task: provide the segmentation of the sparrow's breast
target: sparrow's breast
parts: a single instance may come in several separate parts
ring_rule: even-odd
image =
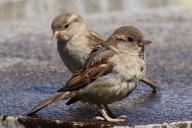
[[[144,59],[138,56],[135,56],[124,54],[120,55],[116,55],[112,57],[109,61],[113,66],[113,72],[116,72],[117,74],[118,75],[124,79],[129,80],[138,79],[138,80],[142,78],[144,76],[145,72],[145,70],[146,64]]]
[[[57,44],[57,48],[60,56],[66,67],[72,72],[76,71],[76,70],[82,66],[84,64],[79,60],[81,59],[79,59],[72,54],[71,55],[71,51],[68,51],[70,50],[66,47],[66,43],[68,43],[63,41],[58,41]]]

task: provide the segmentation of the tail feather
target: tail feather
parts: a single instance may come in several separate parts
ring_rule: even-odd
[[[68,92],[62,92],[58,93],[56,95],[52,96],[39,104],[39,105],[32,109],[27,115],[30,116],[28,115],[33,115],[35,113],[39,111],[50,104],[53,104],[51,103],[56,102],[62,99],[66,99],[70,97],[71,95],[70,94],[72,93]]]
[[[154,90],[155,93],[157,91],[155,90],[159,88],[159,86],[156,81],[153,80],[150,76],[146,75],[140,80],[149,86]]]

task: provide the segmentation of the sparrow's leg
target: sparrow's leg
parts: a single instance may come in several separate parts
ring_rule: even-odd
[[[107,105],[102,105],[104,109],[110,117],[115,118],[117,118],[117,115],[116,115],[109,109]]]
[[[106,111],[106,106],[104,105],[99,105],[101,109],[101,113],[104,118],[104,119],[101,117],[97,117],[97,119],[106,120],[110,122],[124,122],[128,119],[124,118],[119,117],[121,118],[116,117],[118,118],[109,117],[111,116],[107,114],[109,113]],[[110,109],[107,107],[110,111],[112,113]]]
[[[109,108],[107,105],[103,105],[104,108],[108,115],[113,118],[122,118],[127,119],[127,116],[126,115],[122,115],[118,116],[113,113]]]
[[[107,114],[108,115],[113,118],[117,118],[118,116],[113,113],[108,107],[107,105],[102,105]],[[102,115],[101,113],[100,116],[97,116],[96,119],[101,120],[105,120],[105,119]]]

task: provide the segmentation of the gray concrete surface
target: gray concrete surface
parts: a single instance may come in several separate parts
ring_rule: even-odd
[[[192,120],[192,73],[192,9],[188,8],[169,8],[165,9],[148,10],[142,12],[128,13],[123,13],[119,12],[106,15],[98,15],[86,17],[85,18],[90,25],[98,32],[102,34],[106,37],[111,34],[114,29],[123,25],[132,25],[136,26],[153,39],[153,43],[146,49],[148,58],[148,72],[152,77],[158,81],[161,87],[157,94],[151,94],[151,89],[145,86],[141,85],[127,98],[122,101],[111,104],[110,107],[116,114],[127,114],[129,121],[123,125],[139,125],[188,120]],[[50,27],[51,17],[44,19],[37,19],[21,21],[0,22],[1,31],[0,32],[0,115],[23,115],[42,100],[54,93],[59,88],[63,85],[70,75],[64,66],[57,53],[56,48],[56,41],[52,41],[50,38],[52,33]],[[98,108],[80,103],[78,103],[72,106],[66,106],[63,101],[61,101],[48,107],[38,113],[38,117],[44,117],[53,119],[90,120],[98,114]]]

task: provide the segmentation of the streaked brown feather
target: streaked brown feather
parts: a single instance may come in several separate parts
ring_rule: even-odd
[[[30,115],[32,115],[37,112],[39,111],[50,104],[53,104],[51,103],[56,102],[62,99],[66,99],[75,95],[75,94],[67,92],[62,92],[58,93],[43,101],[29,112],[28,114],[27,112],[28,117]]]
[[[58,90],[58,92],[73,90],[77,90],[85,86],[93,81],[99,77],[100,77],[107,74],[107,73],[111,72],[112,68],[112,66],[107,63],[108,58],[112,57],[114,54],[113,52],[103,47],[97,47],[97,50],[96,48],[90,53],[89,57],[86,62],[84,68],[80,69],[76,72],[74,74],[70,80],[68,81],[64,87]]]
[[[85,68],[88,68],[99,65],[100,64],[102,64],[106,62],[106,60],[114,55],[114,52],[111,50],[109,50],[104,47],[102,46],[104,45],[97,45],[92,51],[89,56],[89,57],[86,62],[85,65],[84,69]]]

